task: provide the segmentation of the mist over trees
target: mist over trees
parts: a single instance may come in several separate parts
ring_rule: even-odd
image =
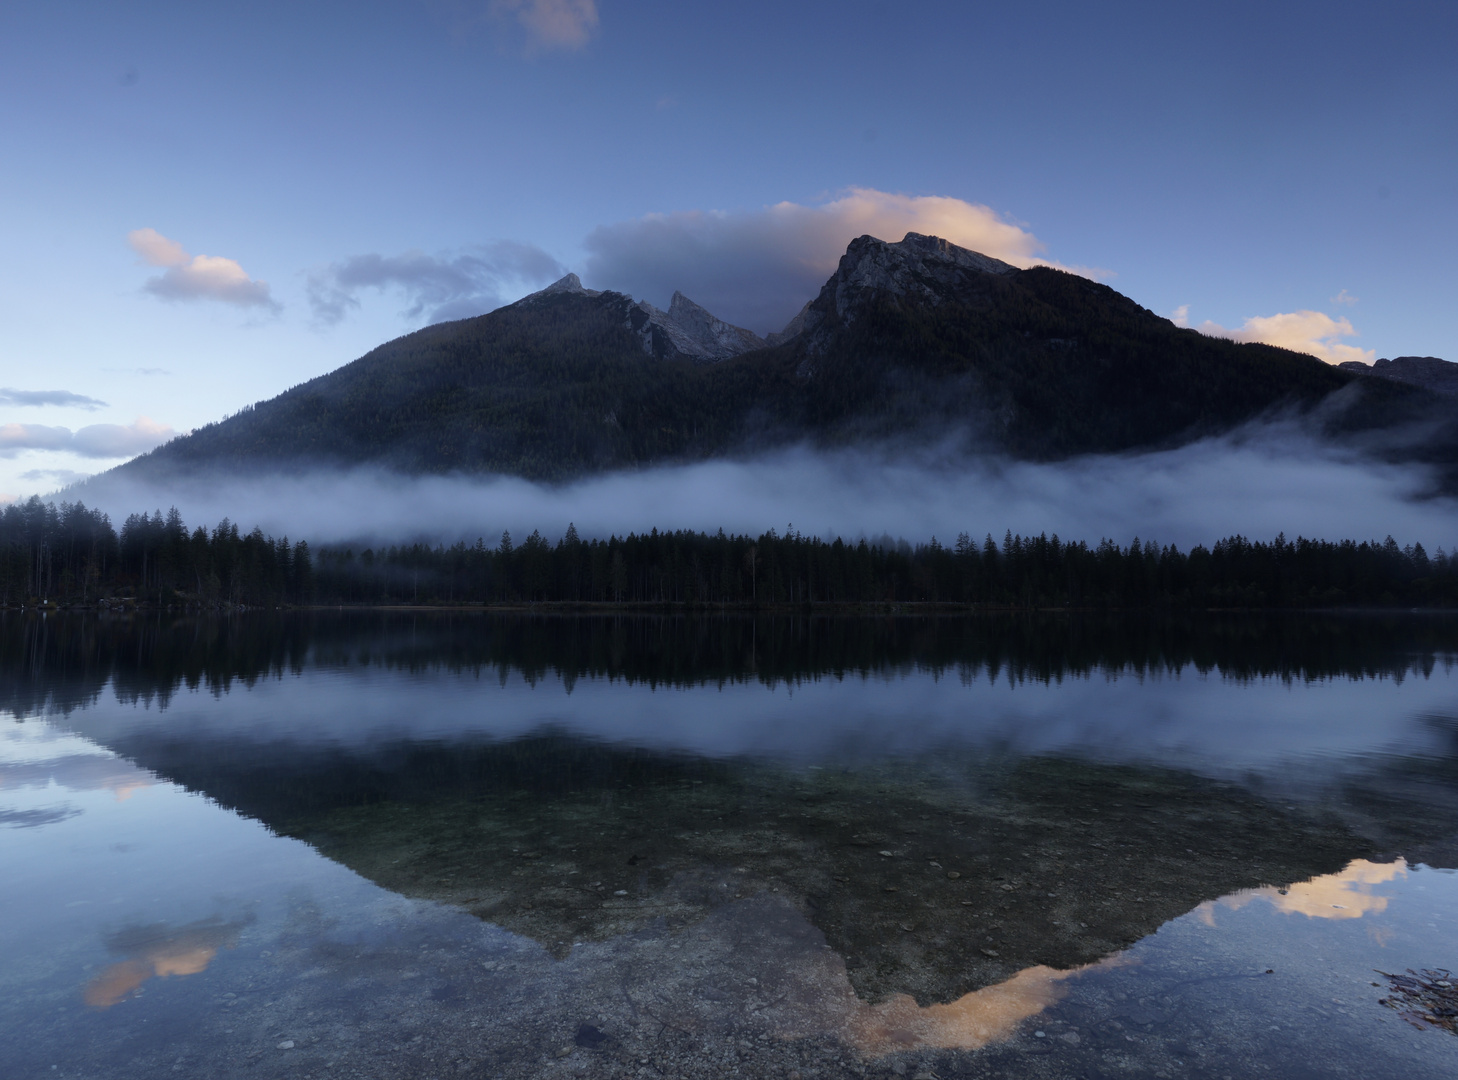
[[[188,528],[178,511],[130,514],[117,531],[107,515],[78,503],[51,504],[34,498],[0,510],[0,605],[137,605],[209,608],[320,604],[588,604],[777,606],[933,603],[994,609],[1077,608],[1269,608],[1458,605],[1458,556],[1395,542],[1227,538],[1185,551],[1147,541],[1086,543],[1047,536],[974,539],[964,531],[952,544],[881,539],[848,541],[771,530],[757,537],[678,530],[583,540],[572,526],[555,544],[535,531],[517,543],[508,533],[493,542],[320,547],[241,529],[226,518],[213,528]]]

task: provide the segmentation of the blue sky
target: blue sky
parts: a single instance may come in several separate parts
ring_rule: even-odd
[[[1151,309],[1212,331],[1310,344],[1329,359],[1414,354],[1458,358],[1454,323],[1458,190],[1458,7],[1450,3],[631,4],[617,0],[404,0],[372,4],[5,4],[0,20],[0,495],[42,491],[336,367],[429,320],[470,314],[518,297],[568,269],[665,306],[673,288],[761,332],[803,303],[851,235],[919,227],[1024,262],[1039,258],[1094,274]]]

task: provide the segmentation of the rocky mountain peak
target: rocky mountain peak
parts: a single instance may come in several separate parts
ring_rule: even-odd
[[[1379,359],[1369,366],[1359,361],[1348,361],[1337,366],[1361,375],[1374,376],[1421,387],[1432,392],[1449,395],[1458,395],[1458,364],[1435,357],[1404,356]]]
[[[872,290],[920,300],[935,306],[971,274],[1006,274],[1015,272],[1017,268],[1007,263],[955,245],[941,238],[908,232],[901,242],[891,243],[866,235],[853,240],[841,260],[836,273],[825,288],[834,290],[836,314],[844,319],[865,291]]]
[[[574,273],[569,273],[545,288],[524,297],[519,303],[524,303],[554,295],[565,294],[573,294],[594,297],[602,295],[599,291],[589,290],[583,286],[578,275]]]
[[[751,332],[723,321],[679,292],[675,292],[667,313],[643,300],[633,304],[627,314],[627,325],[642,338],[645,352],[663,359],[687,359],[700,363],[714,363],[748,352],[765,347],[765,342]]]
[[[686,359],[700,363],[712,363],[765,347],[765,341],[746,329],[728,323],[676,291],[666,312],[645,301],[635,301],[627,294],[611,291],[598,291],[585,288],[577,274],[569,273],[552,284],[523,298],[516,304],[529,305],[551,297],[570,295],[596,299],[602,307],[640,338],[645,353],[660,359]]]
[[[835,327],[852,324],[861,305],[875,295],[889,295],[934,307],[964,290],[970,279],[984,275],[1009,275],[1018,271],[1013,265],[956,245],[940,237],[908,232],[900,242],[888,242],[866,234],[851,241],[836,270],[817,298],[809,303],[780,334],[770,335],[770,344],[778,344],[807,331],[811,334],[807,349],[813,354],[824,348],[826,334]]]
[[[765,342],[752,332],[725,322],[675,290],[667,315],[669,322],[684,333],[698,347],[700,358],[716,361],[765,347]]]

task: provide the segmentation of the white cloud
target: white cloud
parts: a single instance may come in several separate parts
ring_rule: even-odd
[[[67,427],[31,424],[9,423],[0,426],[0,457],[13,457],[22,450],[70,450],[73,434]]]
[[[599,19],[595,0],[492,0],[490,7],[493,13],[512,16],[527,31],[530,50],[577,50],[583,48],[598,29]]]
[[[401,290],[407,299],[406,317],[414,320],[427,313],[429,323],[481,315],[503,303],[503,294],[516,290],[518,295],[562,277],[567,270],[541,248],[512,241],[499,241],[455,255],[430,256],[416,251],[390,257],[372,253],[351,257],[310,275],[307,290],[316,321],[327,326],[340,322],[349,310],[359,306],[358,292],[368,288]]]
[[[585,275],[592,286],[619,290],[665,305],[676,288],[723,318],[760,332],[778,330],[816,293],[835,269],[849,242],[864,233],[895,242],[911,231],[937,236],[1021,267],[1043,264],[1041,242],[1031,233],[985,206],[950,197],[903,195],[853,187],[840,197],[814,206],[785,202],[758,210],[737,212],[691,211],[657,214],[597,228],[585,240],[589,255]]]
[[[1249,318],[1240,329],[1230,329],[1210,321],[1203,322],[1197,329],[1202,333],[1244,342],[1259,342],[1310,354],[1331,364],[1353,361],[1371,364],[1375,358],[1375,350],[1365,350],[1343,343],[1340,339],[1359,336],[1348,318],[1335,319],[1321,312],[1303,310],[1295,312]],[[1186,308],[1180,310],[1187,315]]]
[[[149,279],[144,286],[146,291],[166,300],[214,300],[246,307],[278,308],[267,282],[251,278],[235,260],[217,256],[188,254],[179,243],[162,235],[152,228],[144,228],[128,233],[128,243],[148,265],[165,268],[163,274]]]
[[[183,267],[191,260],[180,244],[162,235],[149,227],[132,231],[128,236],[128,243],[144,260],[148,265],[167,267]]]
[[[1337,296],[1330,298],[1332,303],[1336,305],[1356,305],[1360,299],[1349,294],[1346,289],[1342,289]]]
[[[1170,319],[1177,327],[1184,328],[1189,328],[1189,323],[1188,319],[1190,304],[1179,305],[1171,314]]]
[[[131,425],[103,424],[88,425],[73,432],[67,427],[13,423],[0,425],[0,458],[12,458],[25,451],[63,451],[90,458],[129,458],[152,449],[173,437],[177,433],[171,427],[157,423],[145,417],[140,417]]]

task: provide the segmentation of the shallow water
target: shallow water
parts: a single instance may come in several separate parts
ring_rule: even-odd
[[[0,617],[0,863],[0,1062],[4,1076],[1363,1076],[1458,1076],[1458,1042],[1432,1004],[1401,1010],[1385,973],[1458,968],[1458,621],[1433,617],[1120,619],[685,619],[342,613],[214,620]]]

